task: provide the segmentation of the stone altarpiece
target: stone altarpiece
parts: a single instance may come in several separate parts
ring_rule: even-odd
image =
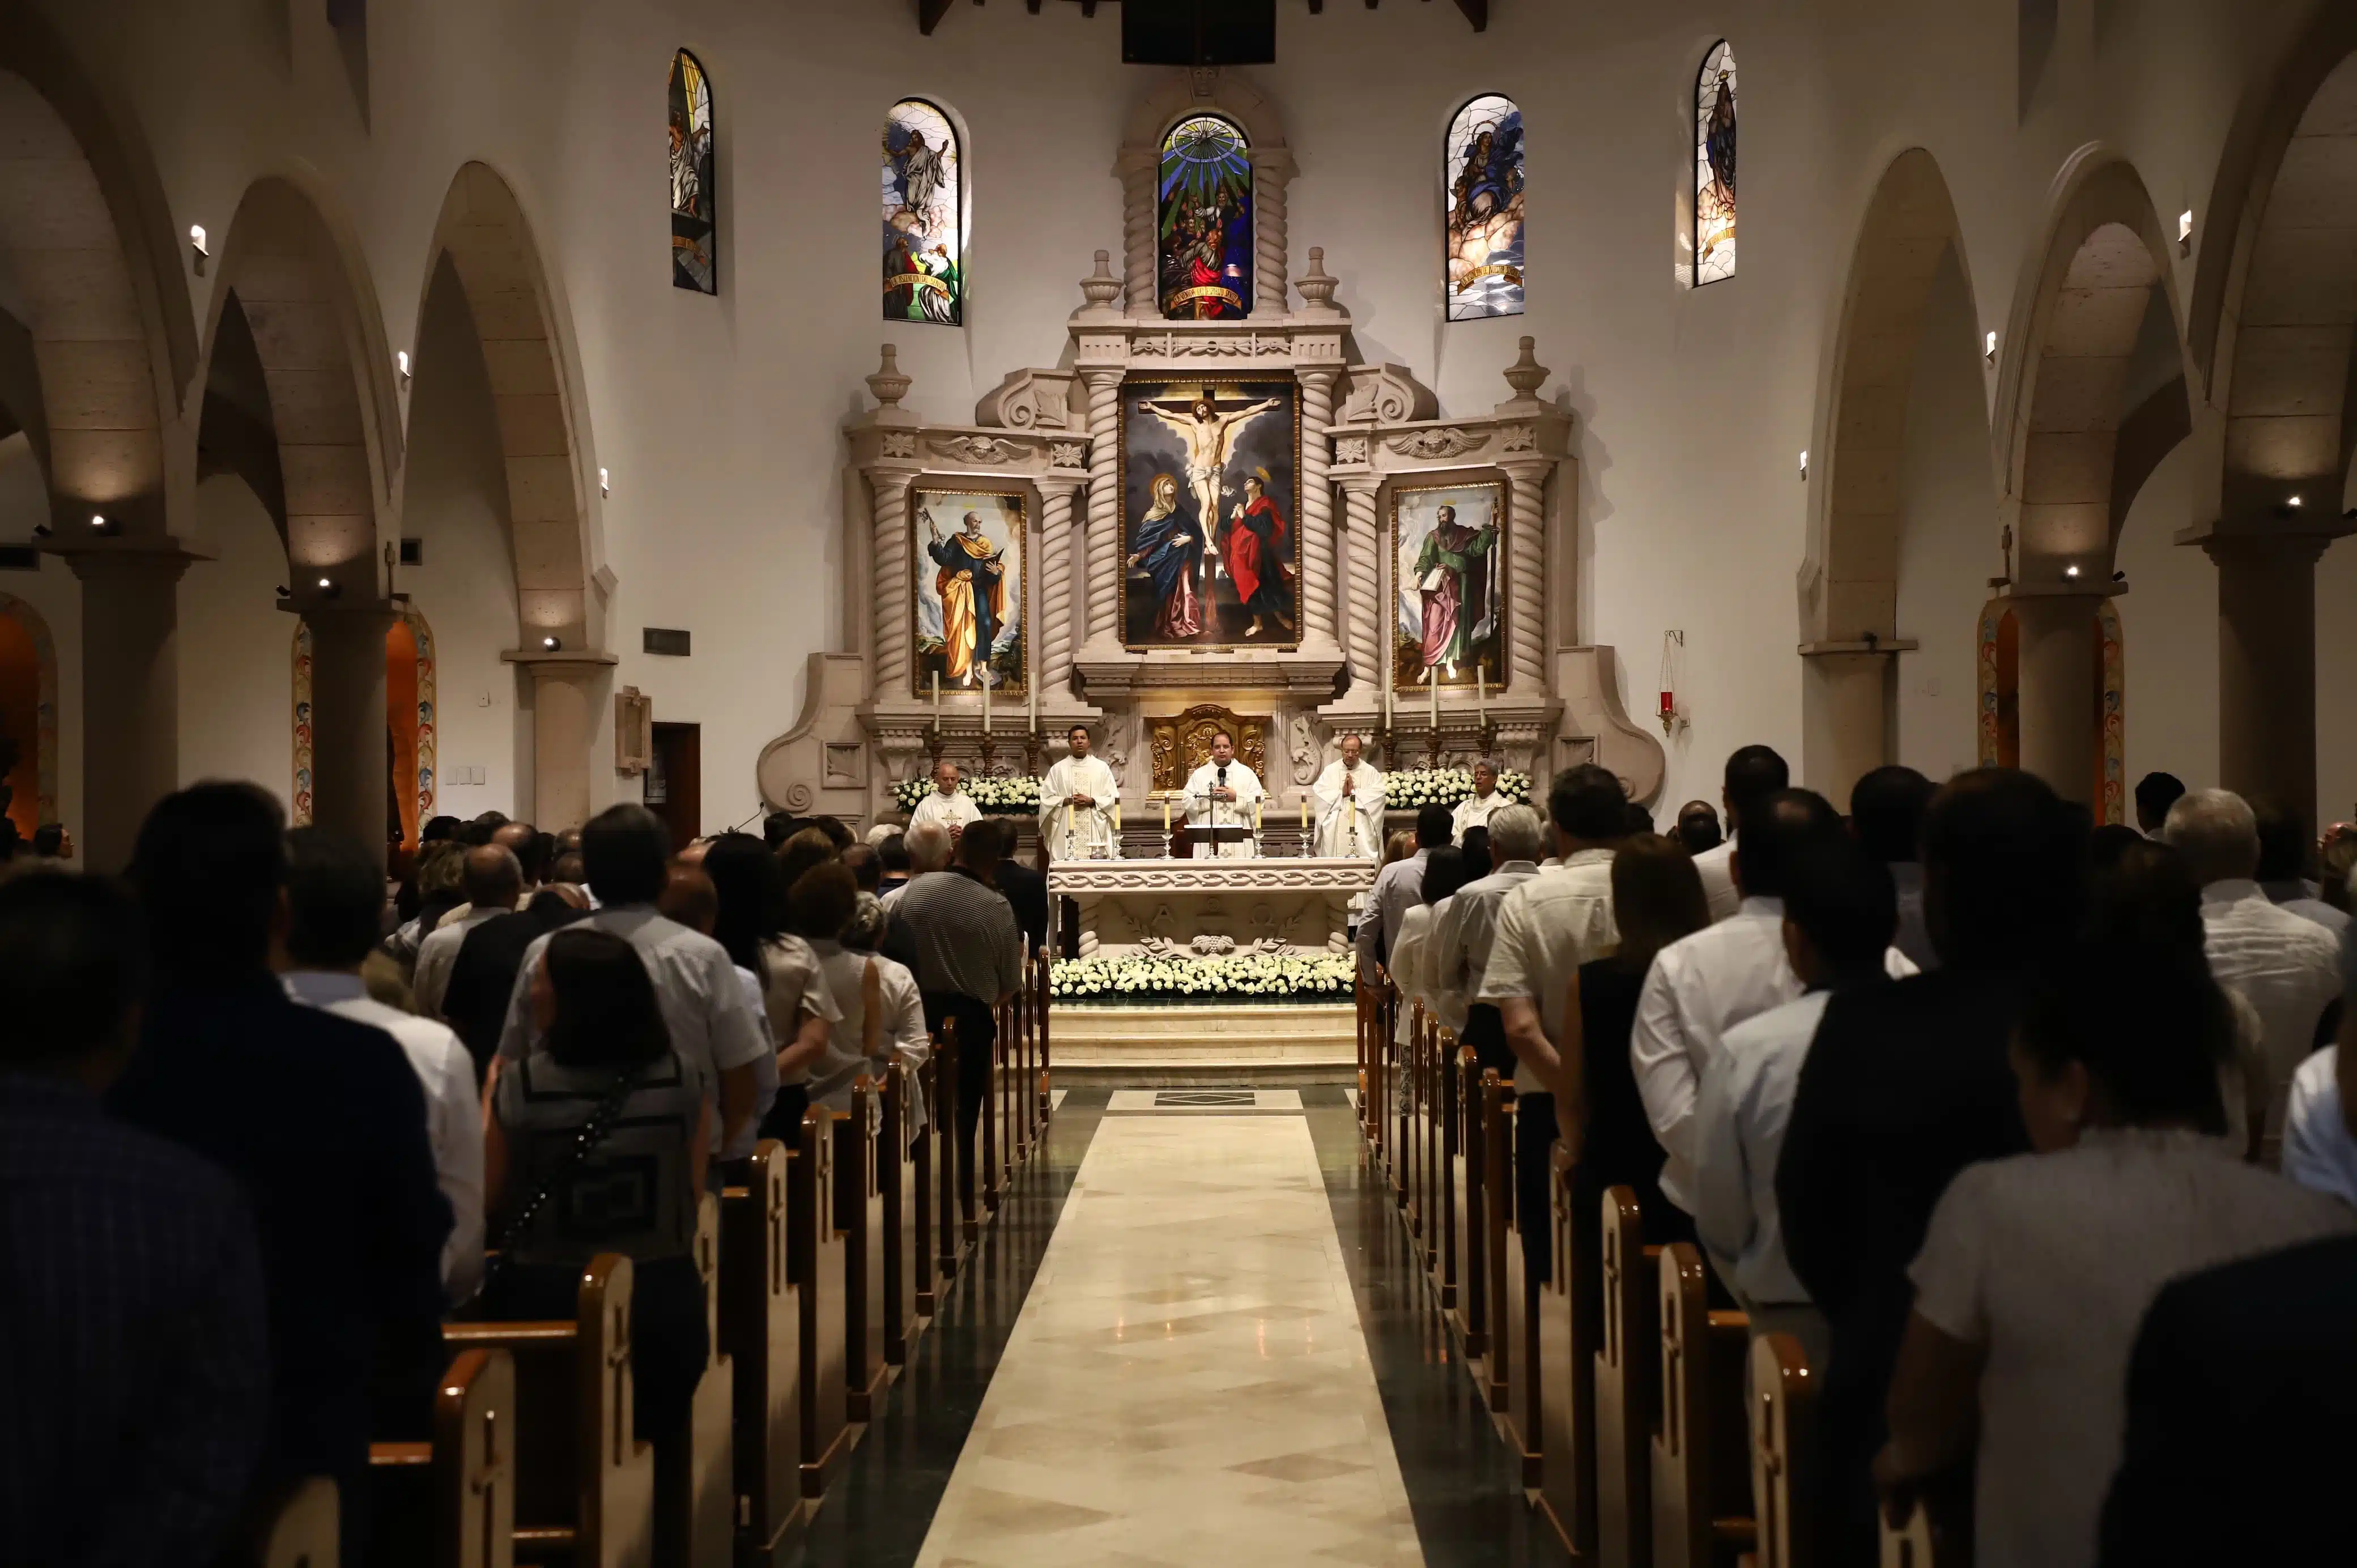
[[[1088,724],[1119,778],[1132,830],[1147,819],[1153,727],[1205,703],[1264,719],[1270,820],[1289,819],[1345,733],[1361,732],[1380,767],[1463,766],[1483,752],[1532,775],[1536,794],[1557,768],[1595,760],[1613,768],[1641,800],[1660,789],[1663,748],[1622,712],[1609,649],[1577,640],[1574,426],[1570,413],[1538,395],[1548,376],[1527,337],[1503,376],[1511,395],[1487,412],[1440,418],[1435,395],[1400,365],[1357,362],[1349,317],[1317,246],[1302,276],[1290,278],[1285,199],[1294,166],[1273,106],[1232,77],[1188,72],[1138,106],[1114,166],[1125,191],[1123,257],[1101,250],[1069,322],[1069,368],[1015,370],[978,402],[972,425],[932,424],[901,405],[911,385],[888,343],[867,385],[877,406],[846,421],[855,649],[813,655],[802,721],[762,752],[759,785],[770,806],[864,822],[890,813],[893,782],[926,772],[936,754],[987,773],[1044,772],[1071,724]],[[1131,649],[1121,628],[1125,576],[1118,409],[1125,381],[1290,381],[1299,388],[1297,626],[1281,646]],[[1401,690],[1387,712],[1383,695],[1401,593],[1389,547],[1392,491],[1404,484],[1501,483],[1502,686],[1444,689],[1435,726],[1428,693]],[[995,698],[987,736],[978,692],[946,688],[936,701],[916,678],[912,491],[1012,490],[1026,499],[1020,621],[1028,676],[1022,695]],[[1156,155],[1168,126],[1206,111],[1229,116],[1249,135],[1254,210],[1252,314],[1236,319],[1166,320],[1157,298]]]

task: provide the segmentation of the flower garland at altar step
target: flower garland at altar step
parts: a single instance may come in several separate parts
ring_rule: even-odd
[[[973,775],[962,779],[962,788],[983,813],[990,815],[1037,816],[1039,807],[1042,780],[1035,777]],[[893,798],[902,811],[910,811],[935,788],[930,776],[899,780],[892,788]]]
[[[1350,952],[1324,952],[1307,955],[1238,954],[1181,959],[1133,954],[1055,961],[1049,975],[1054,997],[1080,1004],[1119,1004],[1141,1000],[1326,1002],[1348,999],[1351,995],[1356,960]]]

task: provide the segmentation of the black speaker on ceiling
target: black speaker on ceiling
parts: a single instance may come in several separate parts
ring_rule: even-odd
[[[1274,63],[1275,36],[1275,0],[1124,0],[1121,13],[1124,63],[1200,67]]]

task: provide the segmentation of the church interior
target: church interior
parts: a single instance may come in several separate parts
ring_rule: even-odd
[[[2357,1434],[2294,1438],[2296,1413],[2357,1396],[2357,1042],[2341,1048],[2357,840],[2357,9],[2341,0],[0,0],[0,1531],[45,1563],[751,1568],[809,1563],[2119,1564],[2346,1554],[2328,1498]],[[110,1169],[219,1246],[141,1252],[145,1316],[100,1285],[144,1230],[59,1197]],[[389,1035],[415,1073],[306,1079],[306,1006]],[[440,1276],[398,1310],[393,1254],[438,1215]],[[381,897],[348,963],[330,903],[356,877]],[[2130,1026],[2201,1058],[2168,1082]],[[388,1185],[432,1155],[423,1219]],[[42,1400],[83,1412],[50,1444]]]

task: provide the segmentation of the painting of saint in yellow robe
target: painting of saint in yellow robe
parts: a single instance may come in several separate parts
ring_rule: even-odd
[[[916,662],[917,695],[929,695],[935,676],[943,689],[973,690],[986,684],[1002,693],[1022,692],[1020,550],[1023,522],[1019,494],[921,492],[915,498],[918,527]],[[957,519],[954,532],[942,527],[948,518]]]

